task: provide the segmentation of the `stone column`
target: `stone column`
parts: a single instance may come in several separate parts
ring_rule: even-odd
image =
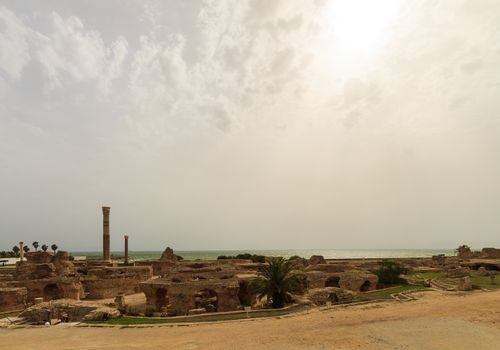
[[[20,260],[22,263],[24,256],[24,244],[21,240],[21,242],[19,242],[20,254]]]
[[[129,262],[128,247],[128,235],[125,235],[124,238],[124,248],[125,252],[124,256],[124,262],[127,266]]]
[[[110,226],[109,219],[110,211],[110,207],[102,207],[103,217],[103,260],[110,260]]]

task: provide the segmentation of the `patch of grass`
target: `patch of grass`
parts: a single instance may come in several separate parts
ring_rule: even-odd
[[[425,272],[427,273],[422,273],[412,274],[408,275],[408,278],[414,280],[423,281],[427,279],[440,279],[444,277],[445,277],[445,272]]]
[[[500,289],[500,274],[496,276],[496,284],[491,284],[490,276],[482,276],[477,273],[477,271],[471,271],[470,276],[472,284],[486,289]],[[428,273],[413,274],[408,276],[410,279],[422,281],[426,279],[433,279],[440,280],[449,284],[456,285],[458,284],[458,279],[448,278],[447,277],[445,272],[426,272]]]
[[[20,311],[15,311],[17,312],[10,312],[4,313],[0,313],[0,319],[5,318],[10,318],[17,317],[20,313]]]
[[[202,316],[204,315],[188,317],[177,317],[171,318],[167,317],[163,318],[145,317],[136,317],[126,316],[110,319],[105,321],[87,322],[90,324],[97,324],[120,325],[126,326],[131,325],[166,324],[179,323],[214,322],[217,321],[226,321],[242,319],[247,319],[246,313],[230,313],[226,314],[217,314]],[[287,315],[299,311],[305,310],[307,308],[303,306],[299,306],[286,309],[280,309],[269,311],[260,311],[250,312],[248,318],[277,317]]]
[[[424,291],[428,289],[422,286],[410,285],[402,285],[399,286],[372,291],[359,294],[355,297],[355,301],[366,301],[380,299],[391,299],[391,294],[398,293],[413,291]]]
[[[496,274],[495,284],[491,284],[490,276],[483,276],[479,275],[476,271],[472,271],[470,274],[471,278],[471,283],[485,289],[499,289],[500,287],[500,274]]]

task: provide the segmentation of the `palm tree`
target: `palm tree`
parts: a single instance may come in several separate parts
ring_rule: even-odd
[[[251,282],[251,289],[258,294],[258,298],[260,299],[267,295],[268,300],[271,299],[273,308],[282,308],[287,303],[291,301],[291,294],[299,293],[303,291],[303,285],[298,277],[290,274],[292,270],[292,266],[289,261],[288,261],[280,257],[271,260],[265,265],[259,267],[257,278]]]
[[[46,252],[47,251],[49,247],[45,244],[44,243],[41,247],[42,251]]]
[[[13,247],[12,250],[14,252],[15,256],[18,256],[20,252],[20,249],[17,245]]]
[[[23,249],[25,253],[29,252],[30,250],[30,248],[26,245],[22,247],[24,248]]]
[[[35,241],[32,243],[32,244],[35,249],[36,252],[39,246],[39,242]]]
[[[58,248],[59,247],[55,244],[52,244],[51,247],[52,251],[53,249],[54,254],[55,254]]]

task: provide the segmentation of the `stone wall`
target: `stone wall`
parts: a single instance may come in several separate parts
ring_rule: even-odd
[[[483,248],[480,255],[481,258],[490,259],[500,259],[500,249],[496,248]]]
[[[170,261],[169,260],[163,261],[151,260],[149,261],[139,261],[135,262],[135,266],[151,266],[152,268],[152,272],[154,276],[162,276],[169,273],[177,264],[176,262]]]
[[[201,280],[189,282],[183,282],[177,283],[169,281],[155,280],[141,283],[140,287],[145,294],[147,299],[147,308],[151,310],[160,311],[166,310],[169,315],[185,315],[189,313],[189,310],[205,308],[206,312],[221,312],[238,310],[240,307],[239,294],[239,284],[237,279],[234,278],[216,282],[208,280]]]
[[[35,298],[42,297],[46,300],[64,298],[69,298],[79,300],[81,295],[82,287],[74,265],[69,259],[69,254],[64,251],[59,251],[55,254],[49,252],[39,251],[37,252],[29,252],[25,254],[26,261],[20,261],[16,263],[16,270],[12,280],[4,283],[10,287],[19,288],[24,288],[27,290],[26,301],[32,303]]]
[[[332,287],[327,287],[325,288],[321,288],[313,289],[309,290],[308,296],[310,301],[314,304],[319,306],[324,305],[328,302],[332,304],[345,303],[351,303],[355,294],[351,291],[344,290],[344,289]]]
[[[122,293],[126,295],[140,292],[139,282],[140,283],[153,277],[152,268],[149,266],[130,266],[128,267],[115,267],[95,268],[87,271],[87,275],[81,278],[85,295],[89,299],[95,299],[114,298],[118,293]]]
[[[0,312],[16,311],[24,309],[27,301],[27,289],[22,287],[16,288],[0,288]]]
[[[58,277],[54,278],[31,280],[25,280],[8,282],[10,287],[27,288],[27,302],[33,302],[35,298],[41,297],[46,301],[64,298],[78,300],[82,297],[82,285],[78,278],[73,278]]]
[[[48,252],[39,251],[37,252],[29,252],[25,254],[26,261],[20,261],[16,263],[16,267],[15,280],[29,280],[51,278],[58,276],[76,276],[76,270],[72,262],[70,261],[68,252],[63,251],[59,251],[55,254]]]
[[[375,290],[377,285],[378,279],[376,275],[367,272],[359,271],[348,271],[337,273],[332,273],[321,271],[306,271],[308,286],[311,289],[316,288],[337,287],[357,292],[364,291]]]
[[[67,322],[92,321],[107,319],[120,316],[120,312],[113,308],[100,304],[88,302],[63,299],[34,305],[24,311],[19,315],[28,322],[36,324],[45,324],[45,322],[50,322],[54,319],[58,319]]]

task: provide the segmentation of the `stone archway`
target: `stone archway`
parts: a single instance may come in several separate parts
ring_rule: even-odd
[[[163,307],[164,308],[168,308],[169,301],[166,288],[158,288],[155,293],[156,300],[155,302],[155,306],[156,310],[161,311]]]
[[[217,294],[214,290],[210,289],[204,289],[195,294],[195,307],[198,308],[203,308],[208,312],[217,312],[218,310],[218,298]]]
[[[362,292],[369,291],[371,287],[372,284],[371,283],[369,280],[365,280],[363,284],[360,287],[360,291]]]
[[[331,276],[326,279],[324,287],[335,287],[340,288],[339,281],[340,281],[340,277],[338,276]]]
[[[60,288],[54,283],[45,286],[43,290],[43,297],[44,301],[49,301],[62,298],[62,292]]]

